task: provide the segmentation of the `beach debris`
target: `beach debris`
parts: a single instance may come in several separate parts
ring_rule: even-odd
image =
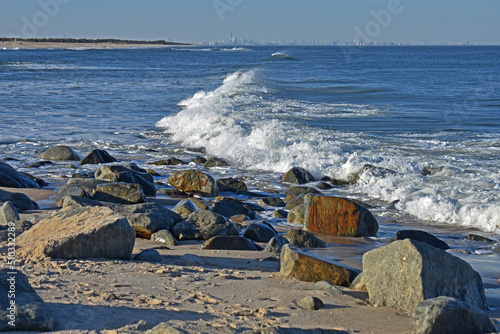
[[[258,203],[259,205],[263,205],[277,207],[285,207],[286,203],[280,198],[278,197],[267,197],[259,199]]]
[[[370,303],[375,306],[386,306],[406,312],[411,314],[420,302],[427,299],[444,295],[456,298],[465,302],[483,309],[487,308],[485,293],[480,275],[466,262],[452,255],[445,251],[421,242],[410,239],[392,242],[386,246],[368,252],[363,255],[363,276],[368,293]]]
[[[313,290],[325,291],[333,295],[342,295],[344,294],[342,290],[326,281],[318,281],[312,286]],[[361,275],[361,274],[357,276],[355,280]]]
[[[221,178],[216,181],[220,192],[227,191],[227,192],[248,191],[247,185],[242,181],[232,178]]]
[[[21,211],[35,210],[39,208],[37,203],[31,200],[27,195],[20,193],[10,192],[0,189],[0,203],[10,202],[18,211],[23,212]]]
[[[244,237],[257,242],[269,242],[272,238],[276,236],[277,234],[276,230],[269,224],[263,221],[261,222],[253,222],[248,225],[243,233],[243,237]]]
[[[201,247],[201,249],[220,250],[244,250],[255,251],[262,249],[256,245],[250,240],[244,237],[236,236],[215,236],[206,241]]]
[[[153,263],[158,262],[158,263],[163,261],[162,257],[157,250],[153,249],[147,249],[142,251],[133,257],[134,262],[135,261],[146,262],[151,262]]]
[[[207,159],[203,166],[206,168],[217,167],[225,167],[230,166],[230,164],[224,160],[220,158],[214,157],[209,157],[209,159]]]
[[[269,241],[266,245],[264,250],[271,253],[278,255],[281,253],[282,247],[290,242],[287,239],[282,236],[277,235],[269,240]]]
[[[308,183],[315,180],[311,173],[303,168],[299,167],[293,167],[287,172],[285,174],[279,182],[286,183],[303,184]]]
[[[0,226],[6,226],[10,223],[14,223],[18,221],[19,219],[19,215],[16,209],[13,204],[9,201],[4,202],[0,207]]]
[[[103,207],[67,207],[49,215],[17,238],[17,245],[21,247],[19,254],[20,258],[37,260],[44,257],[74,259],[93,258],[123,259],[129,260],[134,246],[136,234],[125,218],[114,213],[111,209]]]
[[[307,310],[318,310],[325,306],[321,299],[318,298],[313,296],[308,296],[297,301],[297,305],[301,308]]]
[[[290,244],[298,247],[305,248],[326,248],[327,244],[322,240],[318,238],[311,233],[304,230],[294,229],[290,229],[284,236],[285,240],[286,238]]]
[[[177,246],[178,244],[177,240],[174,237],[170,231],[166,229],[163,229],[152,234],[151,236],[151,240],[164,243],[169,246]]]
[[[246,216],[250,217],[250,219],[256,219],[257,217],[255,213],[244,203],[234,198],[228,197],[224,197],[220,198],[216,198],[216,202],[211,206],[210,210],[223,216],[227,218],[236,215],[242,214]]]
[[[440,297],[432,298],[425,300],[417,305],[412,315],[414,319],[411,331],[412,334],[452,333],[461,333],[468,334],[475,333],[479,334],[496,332],[496,328],[486,313],[478,308],[451,297],[441,296]]]
[[[107,152],[107,151],[99,149],[95,149],[90,152],[81,160],[79,164],[82,165],[91,164],[95,164],[110,163],[118,161]]]
[[[0,269],[0,293],[2,297],[0,300],[0,331],[24,330],[25,331],[50,331],[54,329],[55,325],[55,318],[38,294],[30,284],[26,275],[22,272],[18,270],[14,272],[8,268]],[[11,301],[16,302],[11,305]]]
[[[287,216],[287,223],[290,224],[296,224],[303,225],[304,221],[305,212],[305,208],[304,204],[301,204],[294,207],[294,208],[290,210]]]
[[[238,235],[238,231],[236,227],[232,222],[228,222],[223,216],[209,210],[200,210],[190,214],[186,220],[178,223],[171,228],[171,231],[177,240],[207,240],[215,236],[223,236]]]
[[[440,249],[446,250],[450,248],[445,242],[439,239],[433,235],[424,231],[416,230],[401,230],[396,232],[396,233],[390,241],[390,243],[395,241],[407,239],[411,239],[416,241],[423,242],[430,245]]]
[[[83,198],[91,198],[90,194],[82,187],[80,185],[74,184],[67,184],[62,186],[58,189],[58,190],[54,198],[55,203],[56,202],[57,207],[62,207],[64,199],[67,196],[75,196]]]
[[[213,177],[205,173],[195,170],[188,170],[175,172],[169,177],[168,182],[171,185],[187,193],[197,194],[201,196],[214,197],[218,195],[219,191],[217,184]]]
[[[348,287],[355,278],[361,271],[338,262],[304,250],[289,244],[285,244],[282,249],[280,260],[280,274],[286,278],[294,278],[303,281],[313,282],[324,281],[337,286],[344,286]]]
[[[96,191],[93,196],[94,199],[100,201],[116,203],[121,204],[133,204],[142,203],[146,202],[145,196],[142,187],[138,184],[133,184],[127,183],[120,182],[116,183],[111,183],[101,184],[97,186]]]
[[[77,153],[70,147],[63,145],[59,145],[61,146],[56,146],[49,149],[41,153],[38,157],[40,159],[60,161],[79,161],[81,160]]]
[[[19,188],[40,188],[40,185],[35,181],[26,175],[18,172],[12,167],[8,164],[0,161],[0,186],[4,187]]]
[[[337,236],[353,237],[376,236],[378,229],[378,223],[374,216],[363,206],[352,200],[340,197],[326,196],[322,196],[307,194],[304,199],[305,212],[304,223],[304,229],[308,231],[330,234]]]

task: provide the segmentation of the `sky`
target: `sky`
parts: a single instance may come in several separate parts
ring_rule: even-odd
[[[280,41],[340,40],[345,41],[420,43],[451,43],[500,44],[500,0],[353,0],[135,0],[0,0],[0,36],[7,37],[42,38],[54,37],[89,38],[109,38],[151,40],[171,40],[180,42],[199,43],[229,39],[231,32],[236,36],[263,41],[276,39]]]

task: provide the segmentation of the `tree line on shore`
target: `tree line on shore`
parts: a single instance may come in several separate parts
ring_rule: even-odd
[[[148,41],[134,40],[108,39],[90,39],[82,38],[78,39],[72,38],[32,38],[28,39],[16,38],[8,38],[4,37],[0,38],[0,42],[21,42],[44,43],[90,43],[94,44],[103,43],[128,44],[133,44],[156,45],[189,45],[189,43],[184,43],[170,42],[163,40]]]

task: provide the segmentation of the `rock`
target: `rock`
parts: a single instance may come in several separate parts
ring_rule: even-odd
[[[163,260],[162,256],[161,256],[157,250],[153,249],[147,249],[142,251],[138,254],[134,256],[133,260],[135,261],[148,262],[162,262]]]
[[[51,165],[54,163],[51,161],[40,161],[26,166],[25,168],[39,168],[43,166]]]
[[[238,231],[234,224],[226,221],[224,217],[218,214],[208,210],[199,210],[189,215],[185,221],[178,223],[171,228],[171,231],[177,240],[207,240],[215,236],[223,236],[238,235]]]
[[[149,196],[155,197],[157,191],[155,185],[138,174],[132,171],[128,171],[126,172],[120,172],[115,174],[113,178],[112,182],[117,183],[121,182],[133,184],[137,184],[141,185],[144,195]],[[146,174],[149,175],[151,174]]]
[[[294,278],[303,281],[313,282],[324,281],[337,286],[349,286],[354,279],[360,273],[356,269],[346,266],[338,262],[324,258],[316,254],[308,252],[292,245],[287,244],[282,247],[280,262],[280,274],[286,278]]]
[[[292,199],[291,199],[286,203],[285,208],[287,210],[291,210],[297,206],[305,204],[304,203],[304,198],[306,194],[301,194],[296,196]]]
[[[164,194],[168,196],[177,197],[186,197],[193,196],[189,194],[184,192],[183,191],[173,187],[169,187],[169,188],[158,189],[157,192]]]
[[[460,300],[483,309],[487,308],[484,290],[480,275],[472,269],[468,263],[442,250],[421,242],[410,239],[392,242],[388,245],[368,252],[363,255],[363,276],[369,296],[370,303],[376,306],[388,306],[411,314],[419,303],[426,299],[442,296],[449,296]]]
[[[115,214],[111,209],[103,207],[79,208],[67,207],[53,213],[48,217],[40,221],[17,238],[17,245],[22,247],[18,252],[20,258],[37,260],[44,257],[73,259],[94,258],[122,259],[129,260],[134,246],[136,233],[124,218]]]
[[[309,182],[314,181],[314,177],[306,170],[304,168],[298,167],[294,167],[291,169],[286,173],[285,174],[280,181],[281,182],[293,183],[298,184],[304,184]]]
[[[260,222],[256,223],[252,223],[246,227],[245,232],[244,230],[243,237],[244,237],[257,242],[267,242],[271,239],[277,235],[277,233],[272,226],[264,222]]]
[[[260,250],[253,242],[246,238],[238,236],[215,236],[206,241],[201,247],[201,249],[206,249],[217,250],[215,249],[224,250],[246,250],[255,251]]]
[[[230,166],[227,162],[222,159],[215,157],[211,157],[204,163],[204,167],[206,168],[217,167],[225,167]]]
[[[147,334],[182,334],[182,332],[175,328],[171,326],[166,322],[163,322],[149,330],[144,333]]]
[[[375,166],[369,164],[365,164],[361,169],[360,171],[352,175],[351,178],[352,178],[354,183],[356,183],[360,178],[362,174],[367,173],[368,173],[375,177],[384,177],[388,175],[395,175],[398,173],[395,171],[387,168]]]
[[[188,216],[192,213],[201,209],[193,200],[189,199],[185,199],[176,204],[172,210],[184,218]]]
[[[334,187],[330,184],[325,182],[320,182],[316,184],[316,187],[319,189],[324,190],[328,190],[333,188]]]
[[[42,300],[30,284],[26,275],[20,271],[4,268],[0,270],[0,294],[3,298],[0,298],[0,331],[24,330],[25,331],[50,331],[54,329],[55,325],[55,319]],[[15,291],[15,297],[9,298],[8,296],[14,292],[11,291]],[[15,305],[10,303],[15,301]]]
[[[144,203],[146,200],[142,188],[139,184],[135,184],[123,183],[110,183],[102,184],[98,185],[96,191],[93,196],[95,200],[115,203],[122,204],[131,204]]]
[[[93,195],[94,194],[96,189],[99,184],[108,183],[111,181],[98,179],[90,178],[70,178],[67,183],[68,184],[77,185],[84,189],[89,195]]]
[[[333,295],[342,295],[344,294],[342,290],[336,287],[328,282],[324,281],[319,281],[314,284],[312,288],[315,290],[324,291],[329,293]],[[361,276],[362,275],[358,275],[357,277]]]
[[[301,194],[306,194],[310,193],[311,194],[315,194],[322,195],[322,193],[318,190],[314,188],[310,187],[300,186],[294,186],[287,189],[283,192],[286,195],[297,196]]]
[[[307,194],[304,200],[305,212],[304,225],[304,229],[308,231],[329,234],[337,236],[355,237],[372,236],[376,236],[378,229],[378,223],[374,216],[364,207],[353,201],[348,199],[338,197],[322,196]]]
[[[350,289],[354,291],[360,291],[367,292],[365,281],[363,277],[363,272],[361,272],[350,285],[349,288]]]
[[[105,207],[114,208],[116,204],[111,203],[107,202],[101,202],[96,200],[86,199],[81,197],[70,195],[71,196],[66,196],[62,202],[62,208],[69,207],[101,207]]]
[[[427,166],[422,168],[421,174],[425,176],[438,174],[446,170],[450,170],[451,172],[451,169],[443,166],[437,167],[429,167]]]
[[[271,216],[273,218],[287,218],[288,214],[288,212],[284,210],[278,209],[279,210],[275,210]]]
[[[168,182],[171,185],[185,192],[197,194],[202,196],[213,197],[217,196],[219,191],[217,185],[216,181],[209,175],[199,171],[195,170],[187,170],[185,171],[179,171],[174,173],[169,177]]]
[[[446,243],[431,234],[423,231],[417,230],[401,230],[397,231],[393,238],[389,241],[392,242],[407,239],[411,239],[417,241],[423,242],[440,249],[446,250],[450,248]]]
[[[295,207],[288,213],[287,218],[287,223],[290,224],[295,224],[303,226],[302,225],[304,224],[304,220],[305,210],[304,204],[302,204]]]
[[[197,164],[203,164],[207,162],[207,159],[203,158],[205,157],[198,156],[193,159],[192,158],[192,162],[193,162]]]
[[[39,208],[36,202],[32,201],[29,197],[24,194],[20,193],[16,193],[5,191],[0,189],[0,204],[5,202],[10,201],[13,206],[19,211],[35,210]]]
[[[198,266],[209,265],[210,263],[203,257],[193,254],[186,254],[182,256],[176,261],[177,266],[178,265],[185,266]]]
[[[467,239],[471,241],[475,241],[491,243],[495,243],[495,241],[489,238],[474,234],[473,235],[472,233],[467,235]]]
[[[297,300],[297,305],[301,308],[307,310],[317,310],[321,309],[324,305],[324,303],[319,298],[312,296],[308,296],[304,298],[298,301]]]
[[[40,188],[40,186],[34,181],[25,175],[18,172],[8,164],[4,162],[0,162],[0,186],[6,187],[17,188]]]
[[[52,160],[61,161],[80,161],[80,158],[73,149],[67,146],[62,145],[60,146],[56,146],[49,149],[41,153],[39,156],[40,159]]]
[[[227,218],[236,215],[242,214],[254,219],[256,218],[256,214],[251,210],[250,210],[246,204],[236,199],[228,197],[225,197],[215,202],[211,208],[211,212],[212,211],[221,215]]]
[[[243,191],[247,191],[247,185],[242,181],[231,178],[223,178],[216,181],[220,192],[226,191],[229,192]]]
[[[286,204],[281,198],[277,197],[268,197],[264,198],[261,198],[258,203],[261,205],[271,206],[278,207],[285,207]]]
[[[110,163],[118,161],[107,152],[108,151],[98,149],[94,149],[85,157],[81,160],[79,164],[82,165],[89,164],[93,164]]]
[[[96,170],[95,175],[94,175],[96,179],[104,180],[113,181],[117,173],[121,173],[130,172],[136,175],[141,177],[150,183],[154,183],[154,179],[152,175],[147,173],[147,171],[138,167],[134,164],[130,164],[125,166],[119,165],[110,165],[102,166]]]
[[[288,240],[290,244],[298,247],[305,248],[326,248],[326,242],[316,237],[312,234],[304,230],[290,229],[283,237]]]
[[[493,250],[494,253],[500,254],[500,245],[495,245],[492,250]]]
[[[288,243],[289,243],[289,241],[283,237],[277,235],[269,240],[269,241],[266,245],[264,250],[268,252],[276,254],[280,254],[283,246]]]
[[[178,245],[177,241],[174,237],[169,230],[164,229],[154,233],[151,236],[151,240],[164,243],[169,246],[176,246]]]
[[[2,205],[0,207],[0,226],[8,226],[9,223],[14,223],[20,220],[19,215],[16,209],[13,204],[9,201],[7,201]]]
[[[35,182],[38,186],[38,187],[42,188],[43,187],[48,186],[48,183],[41,179],[33,176],[32,175],[25,172],[21,172],[21,174],[27,177],[31,180]]]
[[[496,332],[496,328],[486,313],[478,308],[462,302],[456,299],[449,297],[442,296],[434,298],[428,299],[418,304],[413,314],[414,320],[411,330],[412,334],[472,334],[479,334]]]
[[[148,164],[157,165],[155,166],[172,165],[184,165],[188,163],[186,162],[176,158],[169,158],[167,159],[161,160],[153,162],[148,162]]]
[[[62,207],[64,199],[67,196],[75,196],[85,198],[89,198],[91,197],[87,191],[83,188],[80,186],[76,184],[67,184],[62,186],[58,189],[57,193],[54,198],[55,203],[56,202],[57,207]]]

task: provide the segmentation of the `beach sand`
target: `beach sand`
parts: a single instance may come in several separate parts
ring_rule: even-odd
[[[35,42],[0,42],[0,50],[3,49],[88,49],[123,48],[154,48],[175,47],[179,46],[188,47],[192,45],[179,45],[171,44],[173,45],[150,44],[132,44],[110,43],[57,43]]]

